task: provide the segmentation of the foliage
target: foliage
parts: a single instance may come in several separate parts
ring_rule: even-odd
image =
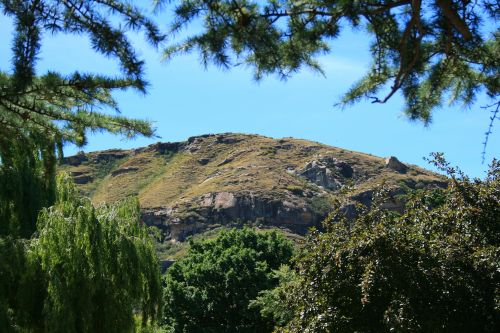
[[[159,268],[153,244],[146,227],[141,225],[139,208],[137,200],[128,200],[114,206],[102,206],[95,209],[89,200],[77,197],[75,187],[65,178],[60,184],[57,205],[42,211],[38,220],[39,238],[34,240],[31,253],[41,265],[47,286],[47,296],[44,303],[45,330],[55,332],[89,331],[100,332],[122,332],[133,328],[133,312],[140,311],[144,323],[156,316],[161,296]]]
[[[69,1],[51,0],[11,1],[1,0],[0,7],[5,15],[13,18],[15,27],[14,38],[12,44],[12,72],[0,72],[0,121],[3,125],[0,135],[5,137],[9,136],[24,137],[29,133],[43,133],[50,136],[57,142],[65,140],[79,144],[85,144],[85,130],[105,130],[130,136],[139,133],[151,135],[151,128],[147,122],[130,120],[123,117],[106,115],[97,111],[103,107],[110,107],[117,110],[117,105],[111,94],[112,90],[133,87],[144,92],[146,84],[143,78],[143,61],[138,58],[126,34],[127,30],[144,30],[148,41],[153,45],[157,45],[163,38],[154,23],[144,15],[140,9],[123,0],[75,0]],[[59,33],[85,34],[89,36],[94,50],[104,55],[117,58],[121,66],[123,77],[110,77],[76,72],[67,77],[51,70],[43,75],[36,75],[36,64],[41,45],[41,36],[46,33]]]
[[[4,63],[0,69],[0,185],[0,216],[2,220],[0,234],[14,234],[24,237],[30,237],[35,228],[36,216],[40,208],[53,203],[56,155],[62,156],[62,145],[67,142],[85,145],[87,131],[106,131],[130,137],[140,134],[151,136],[153,131],[149,123],[106,113],[105,109],[120,110],[112,95],[113,91],[132,87],[144,92],[147,84],[143,78],[143,61],[138,58],[125,32],[143,30],[149,42],[155,46],[164,39],[153,22],[144,15],[142,10],[123,0],[40,0],[18,1],[0,0],[0,9],[5,16],[12,18],[15,26],[12,44],[12,57],[11,70]],[[40,50],[42,36],[46,33],[88,34],[95,51],[107,56],[116,58],[121,65],[122,75],[118,77],[107,77],[103,75],[75,72],[66,76],[51,70],[44,74],[37,73],[36,67]]]
[[[312,198],[311,197],[310,202],[312,211],[319,215],[320,216],[324,217],[328,215],[332,210],[332,198],[325,196],[316,196]]]
[[[135,321],[135,328],[134,333],[166,333],[166,331],[156,323],[149,323],[145,326],[142,322],[142,318],[138,316],[136,316]]]
[[[50,205],[54,202],[55,182],[55,171],[53,167],[47,167],[56,163],[53,144],[36,136],[31,136],[30,143],[22,142],[10,142],[0,139],[0,234],[26,238],[31,236],[35,230],[35,224],[38,213],[42,207]],[[37,145],[39,149],[27,149],[25,145]]]
[[[14,250],[13,246],[22,242],[10,240],[11,248],[7,253],[18,253],[17,257],[1,256],[0,264],[2,268],[0,287],[11,294],[0,298],[0,316],[8,314],[5,331],[10,332],[14,327],[43,332],[125,332],[134,330],[134,313],[140,313],[144,325],[155,321],[161,301],[161,285],[159,267],[152,240],[146,227],[141,225],[137,200],[127,200],[113,206],[102,206],[95,209],[88,199],[78,197],[74,185],[70,183],[68,176],[62,175],[58,183],[57,201],[53,207],[43,209],[38,218],[38,237],[31,240],[26,249]],[[2,251],[8,242],[2,239]],[[4,271],[5,266],[10,270]]]
[[[438,154],[434,162],[451,176],[450,187],[438,195],[433,192],[420,192],[409,200],[406,212],[401,215],[379,208],[384,196],[380,195],[370,211],[360,215],[353,221],[349,221],[341,214],[332,215],[325,223],[325,233],[313,233],[297,263],[299,279],[288,292],[283,307],[294,313],[293,318],[280,332],[402,332],[406,331],[427,332],[498,332],[500,324],[500,162],[494,160],[486,180],[470,179],[446,164]]]
[[[342,101],[344,105],[357,101],[362,98],[370,98],[376,103],[384,103],[397,91],[401,91],[406,99],[406,114],[411,118],[430,122],[432,110],[441,105],[445,97],[449,96],[452,102],[460,102],[469,105],[474,102],[476,92],[483,90],[494,100],[498,98],[500,84],[498,72],[500,33],[494,22],[500,18],[499,2],[489,0],[473,1],[372,0],[368,1],[334,0],[307,0],[303,1],[281,0],[258,1],[254,0],[182,0],[175,5],[175,18],[171,30],[176,34],[191,23],[202,21],[201,32],[189,35],[185,40],[166,49],[165,57],[198,49],[205,64],[212,62],[223,67],[244,64],[254,67],[257,80],[267,74],[276,73],[283,78],[305,66],[320,70],[316,57],[330,51],[329,41],[339,37],[345,27],[362,29],[372,36],[371,52],[373,63],[365,77],[347,92]],[[376,96],[390,82],[390,91],[383,97]],[[171,1],[159,0],[160,5]]]
[[[276,232],[260,233],[245,228],[241,230],[222,231],[216,239],[197,242],[193,242],[186,257],[178,261],[168,269],[165,279],[166,285],[164,292],[164,323],[172,332],[246,332],[269,331],[273,326],[272,321],[262,317],[255,307],[249,308],[250,301],[257,297],[259,291],[274,287],[278,281],[271,272],[290,260],[293,250],[292,245]]]
[[[156,46],[163,38],[155,25],[138,8],[123,0],[38,0],[20,1],[0,0],[0,9],[4,15],[13,19],[14,27],[11,68],[5,63],[0,70],[0,238],[0,331],[24,329],[38,331],[120,331],[133,328],[132,311],[141,310],[144,321],[155,317],[160,294],[158,262],[146,231],[139,223],[137,203],[127,202],[117,206],[94,209],[89,200],[76,198],[70,185],[64,185],[56,206],[44,210],[39,219],[38,234],[35,226],[40,210],[53,204],[56,199],[55,163],[62,155],[62,145],[68,142],[85,145],[87,131],[106,131],[131,137],[140,134],[150,136],[154,133],[149,123],[106,113],[107,109],[119,111],[111,92],[132,87],[144,93],[147,84],[143,78],[143,63],[137,56],[127,36],[128,31],[144,30],[150,43]],[[76,72],[66,75],[51,71],[40,75],[36,69],[42,37],[46,33],[84,34],[89,36],[94,50],[106,56],[115,57],[121,65],[122,75],[118,77]],[[40,236],[30,241],[26,240],[33,236]]]
[[[23,302],[20,298],[20,291],[23,284],[22,279],[22,274],[25,270],[27,265],[25,253],[25,246],[24,242],[12,237],[0,237],[0,332],[9,332],[14,331],[20,316],[24,315]]]
[[[293,312],[289,311],[284,305],[288,299],[290,290],[298,287],[297,284],[300,281],[296,272],[287,265],[282,265],[279,269],[273,271],[273,275],[278,281],[278,285],[274,288],[260,291],[257,298],[250,302],[250,307],[258,308],[262,317],[267,318],[275,324],[275,326],[284,326],[293,319]]]

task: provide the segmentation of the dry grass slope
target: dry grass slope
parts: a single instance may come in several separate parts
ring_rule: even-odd
[[[289,171],[301,169],[308,162],[323,156],[330,156],[346,162],[352,166],[356,176],[353,180],[351,194],[373,188],[377,184],[397,185],[410,179],[416,184],[426,184],[443,178],[427,170],[410,165],[407,173],[400,174],[386,167],[383,158],[324,145],[314,142],[292,138],[276,139],[255,135],[227,134],[223,136],[211,136],[194,138],[190,144],[186,144],[186,149],[177,152],[169,151],[160,153],[151,149],[120,151],[125,157],[106,160],[99,158],[100,152],[89,154],[88,160],[78,165],[64,165],[63,169],[77,175],[88,175],[92,177],[91,181],[80,185],[83,193],[90,196],[95,203],[116,201],[131,195],[138,196],[142,207],[149,208],[170,206],[189,201],[206,193],[247,191],[261,195],[270,195],[278,198],[287,192],[309,187],[316,188],[315,184],[308,182]]]

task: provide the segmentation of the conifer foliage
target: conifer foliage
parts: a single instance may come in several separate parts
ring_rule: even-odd
[[[15,26],[12,47],[12,64],[2,64],[0,68],[0,184],[0,215],[3,219],[0,234],[14,232],[23,237],[28,237],[34,231],[36,214],[42,207],[52,203],[53,196],[56,156],[62,157],[62,144],[69,142],[82,146],[86,143],[86,134],[90,131],[105,131],[131,137],[139,134],[150,136],[154,133],[149,123],[111,114],[105,110],[119,111],[118,106],[112,95],[113,90],[131,88],[144,92],[147,84],[143,77],[143,61],[138,58],[134,49],[126,34],[127,31],[144,31],[146,38],[153,46],[157,46],[164,38],[154,23],[144,15],[143,11],[126,1],[116,0],[0,0],[0,9],[4,15],[11,18]],[[53,71],[38,74],[36,66],[40,50],[42,35],[51,33],[86,34],[90,39],[94,50],[106,56],[115,58],[120,64],[122,75],[118,77],[109,77],[98,74],[77,72],[64,74]]]
[[[497,106],[500,86],[498,73],[500,33],[495,23],[500,17],[499,1],[421,0],[374,0],[364,1],[342,0],[270,0],[264,1],[242,0],[183,0],[175,3],[176,18],[172,25],[172,32],[178,32],[193,22],[203,21],[203,28],[199,33],[190,35],[184,40],[166,49],[165,54],[168,58],[174,54],[199,50],[205,63],[211,62],[224,67],[245,64],[255,68],[256,78],[275,73],[284,79],[303,66],[321,70],[315,56],[330,52],[330,41],[339,37],[346,27],[365,30],[371,37],[372,66],[363,79],[352,87],[345,95],[341,104],[348,104],[368,97],[375,103],[384,103],[398,91],[402,92],[406,100],[406,114],[412,119],[430,121],[433,109],[440,106],[448,95],[455,102],[471,105],[478,91],[484,90]],[[167,0],[160,0],[160,4],[171,2]]]
[[[103,107],[118,108],[110,93],[115,89],[124,89],[130,87],[145,91],[146,83],[143,77],[143,61],[139,59],[126,34],[127,30],[143,30],[148,41],[155,47],[163,38],[155,24],[145,16],[142,12],[127,1],[109,0],[98,1],[90,0],[35,0],[23,1],[1,0],[0,5],[3,14],[13,19],[15,26],[14,39],[12,45],[12,71],[5,67],[0,74],[0,121],[2,125],[2,136],[12,135],[23,136],[28,132],[43,133],[52,137],[57,141],[65,140],[79,144],[85,144],[85,130],[105,130],[130,136],[139,133],[151,136],[151,129],[148,123],[140,121],[134,121],[123,117],[106,115],[97,111]],[[95,52],[117,59],[121,65],[122,77],[108,77],[96,74],[75,73],[68,75],[63,75],[53,71],[41,74],[35,70],[41,45],[42,35],[48,33],[88,34]]]

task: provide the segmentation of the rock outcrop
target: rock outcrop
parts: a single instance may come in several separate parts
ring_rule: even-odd
[[[74,171],[69,174],[73,177],[73,181],[77,184],[79,185],[86,184],[92,181],[93,179],[91,176],[83,172],[78,171]]]
[[[135,167],[125,167],[123,168],[122,168],[115,170],[112,171],[111,174],[112,177],[115,177],[122,174],[130,172],[134,172],[139,170],[139,168]]]
[[[335,191],[341,188],[343,184],[343,180],[346,178],[352,178],[353,174],[353,169],[349,164],[331,157],[325,157],[318,160],[314,160],[307,163],[304,168],[298,171],[299,175],[304,177],[310,181],[326,189]]]
[[[400,173],[406,173],[408,169],[408,167],[397,159],[396,157],[392,156],[385,158],[385,163],[388,168]]]
[[[303,234],[312,226],[318,226],[326,216],[313,211],[306,200],[291,196],[286,200],[280,200],[272,198],[258,196],[251,192],[245,193],[218,192],[214,193],[208,193],[190,202],[189,208],[182,204],[171,208],[144,210],[143,215],[143,220],[146,224],[158,226],[164,230],[167,239],[182,241],[188,236],[204,230],[215,224],[239,224],[244,223],[280,226],[298,234]]]

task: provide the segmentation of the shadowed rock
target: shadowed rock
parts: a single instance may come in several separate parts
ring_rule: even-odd
[[[139,168],[135,167],[126,167],[122,168],[112,171],[111,174],[112,177],[116,177],[117,176],[125,173],[134,172],[139,170]]]
[[[345,162],[336,159],[331,157],[325,157],[318,160],[314,160],[306,164],[306,165],[303,169],[299,170],[298,174],[306,178],[310,181],[329,190],[337,190],[341,188],[343,184],[342,183],[343,178],[351,178],[353,175],[353,170],[351,166]]]

